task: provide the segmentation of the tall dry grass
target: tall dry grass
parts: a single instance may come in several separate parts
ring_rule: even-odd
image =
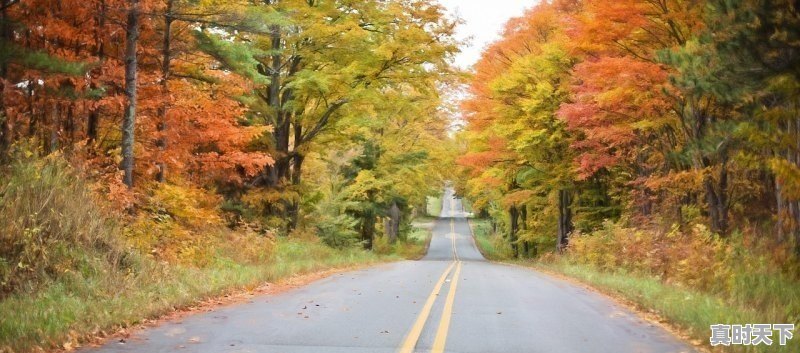
[[[46,283],[65,277],[88,275],[93,272],[128,269],[136,264],[136,256],[126,251],[116,235],[120,232],[120,225],[102,209],[87,185],[58,153],[43,157],[35,151],[24,146],[17,146],[13,152],[10,164],[0,170],[0,298],[14,291],[32,291]]]

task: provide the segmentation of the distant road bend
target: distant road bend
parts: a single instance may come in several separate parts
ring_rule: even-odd
[[[487,262],[475,247],[459,201],[448,188],[444,196],[442,216],[436,221],[428,254],[421,261],[404,261],[336,275],[279,295],[255,297],[252,301],[193,316],[140,332],[125,343],[113,341],[98,349],[86,349],[85,352],[205,352],[209,353],[240,352],[272,352],[291,353],[342,352],[367,353],[456,352],[460,353],[525,352],[559,353],[598,352],[618,353],[637,352],[693,352],[692,348],[660,328],[652,325],[600,295],[579,287],[530,270]]]

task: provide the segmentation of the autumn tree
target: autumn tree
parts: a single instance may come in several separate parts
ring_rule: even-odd
[[[251,119],[272,126],[272,132],[262,138],[263,148],[275,157],[275,163],[253,180],[252,185],[269,190],[262,204],[268,215],[288,216],[288,230],[296,225],[300,197],[297,193],[302,180],[302,167],[305,157],[318,139],[345,117],[343,106],[367,104],[368,97],[381,95],[383,90],[403,80],[446,74],[449,69],[445,60],[456,48],[451,38],[452,24],[443,19],[441,6],[422,1],[377,3],[367,1],[342,3],[334,2],[279,1],[247,8],[249,14],[258,14],[268,21],[262,30],[223,35],[234,41],[223,40],[217,35],[207,31],[200,34],[204,48],[230,70],[251,81],[253,90],[248,102]],[[259,44],[254,47],[248,46],[251,41]]]
[[[392,244],[400,235],[400,225],[410,222],[415,207],[424,204],[427,196],[438,192],[445,180],[443,167],[449,164],[447,136],[447,119],[439,109],[439,98],[429,92],[417,91],[405,86],[404,90],[386,91],[382,97],[375,97],[370,110],[361,113],[365,121],[353,131],[352,140],[357,142],[356,148],[361,151],[343,171],[347,185],[344,191],[344,198],[351,203],[347,211],[359,220],[360,236],[367,249],[371,248],[377,228],[383,228],[383,233]]]
[[[706,16],[707,30],[697,41],[693,55],[708,59],[704,69],[693,67],[691,71],[704,88],[717,99],[733,107],[732,114],[738,117],[735,127],[735,137],[747,143],[740,147],[753,166],[749,176],[760,183],[759,190],[746,194],[748,203],[761,205],[760,210],[769,210],[776,219],[775,240],[779,243],[794,241],[796,251],[800,251],[800,207],[797,190],[799,156],[796,144],[800,135],[800,122],[797,118],[799,72],[797,38],[800,18],[796,4],[782,1],[744,1],[712,1]],[[756,212],[747,216],[755,220],[766,215],[762,212]]]
[[[564,123],[556,114],[561,106],[569,97],[569,73],[575,60],[566,50],[566,34],[562,29],[561,20],[571,9],[560,4],[544,4],[531,9],[525,16],[510,21],[503,39],[488,49],[477,66],[476,79],[472,87],[473,98],[464,105],[469,112],[469,134],[474,136],[470,153],[459,160],[461,164],[482,176],[470,189],[471,194],[483,193],[487,185],[499,184],[500,204],[507,212],[505,219],[508,236],[515,254],[526,254],[537,251],[538,244],[551,242],[554,237],[559,250],[566,245],[568,235],[574,228],[574,208],[578,203],[578,184],[571,166],[572,154],[570,148],[573,138]],[[554,233],[555,237],[541,236]]]

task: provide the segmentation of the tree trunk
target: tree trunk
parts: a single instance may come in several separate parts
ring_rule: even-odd
[[[722,236],[726,236],[728,229],[728,173],[726,160],[720,164],[720,170],[718,180],[715,182],[711,176],[706,177],[704,183],[706,191],[706,200],[708,204],[708,210],[712,231]]]
[[[509,241],[511,245],[514,258],[519,257],[519,253],[517,241],[518,223],[518,210],[515,206],[511,206],[509,210],[510,224],[509,237]]]
[[[54,99],[52,103],[52,108],[49,113],[44,123],[44,128],[42,133],[47,135],[47,142],[46,149],[47,153],[51,153],[57,150],[59,145],[58,140],[60,125],[59,119],[61,114],[60,105],[58,101]]]
[[[781,181],[776,176],[776,189],[778,228],[778,240],[782,242],[788,239],[793,239],[795,246],[795,252],[800,256],[800,201],[785,195],[786,191]],[[786,133],[794,139],[794,144],[786,149],[785,158],[788,162],[795,166],[800,166],[800,132],[800,116],[788,119],[786,127]],[[795,101],[794,109],[797,114],[797,104]]]
[[[125,57],[125,95],[127,99],[122,125],[122,163],[121,168],[124,172],[123,181],[129,188],[133,187],[135,127],[137,96],[137,44],[139,36],[139,4],[138,0],[128,0],[129,6],[127,13]]]
[[[99,119],[99,109],[93,107],[89,113],[87,124],[87,138],[90,142],[94,142],[97,138]]]
[[[792,214],[792,232],[794,239],[795,249],[795,253],[800,256],[800,201],[794,200],[790,203],[794,206]],[[794,151],[794,158],[791,160],[795,166],[800,166],[800,115],[798,111],[798,102],[796,99],[793,103],[793,108],[795,115],[794,119],[795,125],[794,135],[795,143],[793,151]]]
[[[269,183],[271,187],[279,187],[288,167],[288,146],[290,125],[284,114],[281,104],[281,99],[280,94],[281,88],[282,46],[280,26],[274,25],[270,27],[271,33],[271,38],[272,62],[267,72],[270,77],[270,82],[267,93],[268,99],[268,103],[274,115],[273,126],[274,151],[275,163],[269,167]]]
[[[27,99],[29,116],[28,127],[28,137],[31,138],[35,135],[37,128],[39,117],[36,111],[34,101],[34,79],[29,76],[27,80],[26,80],[28,84],[26,88]],[[46,102],[42,102],[43,110],[46,110]]]
[[[562,189],[558,191],[559,195],[559,214],[558,223],[557,246],[557,250],[562,253],[568,244],[568,238],[573,229],[571,208],[572,198],[570,191]]]
[[[158,169],[156,179],[159,182],[164,182],[166,178],[166,166],[164,154],[167,146],[167,141],[166,132],[168,124],[167,119],[167,115],[170,103],[168,82],[171,68],[171,26],[174,20],[173,13],[174,0],[167,0],[164,17],[164,24],[162,46],[162,58],[160,87],[162,104],[159,110],[159,121],[157,125],[158,138],[156,144],[159,151],[156,164]]]
[[[523,205],[520,209],[520,227],[522,231],[527,230],[527,206]],[[528,257],[530,249],[529,242],[525,239],[522,243],[522,252],[521,252],[523,257]]]
[[[4,98],[5,88],[5,81],[7,74],[7,64],[3,62],[4,63],[0,63],[0,160],[4,159],[12,141],[11,136],[11,128],[10,119],[6,113]],[[0,13],[0,38],[6,41],[10,41],[11,37],[11,29],[8,24],[7,13],[10,0],[0,0],[3,9]]]
[[[94,37],[96,45],[96,55],[100,63],[95,70],[99,71],[98,76],[102,76],[102,70],[105,59],[104,44],[102,37],[103,30],[105,26],[106,16],[106,7],[105,0],[100,0],[96,26]],[[99,121],[99,107],[94,104],[90,110],[87,122],[87,127],[86,134],[89,141],[92,142],[96,141],[97,137]],[[90,82],[90,89],[97,89],[95,82]],[[95,79],[93,76],[92,81]]]
[[[302,180],[302,176],[301,175],[303,162],[305,157],[299,153],[295,153],[293,157],[292,186],[295,186],[295,190],[299,190],[299,186]],[[299,209],[300,207],[299,200],[293,200],[290,206],[289,212],[290,220],[289,229],[290,231],[294,229],[298,226],[299,218]]]
[[[394,244],[396,242],[399,232],[399,227],[401,219],[401,211],[398,206],[396,202],[393,202],[388,212],[388,218],[385,224],[385,232],[388,238],[390,243]]]
[[[362,216],[361,229],[361,235],[362,241],[366,250],[372,250],[373,246],[374,233],[375,229],[375,215],[370,211],[365,211]]]
[[[782,183],[776,175],[775,178],[775,190],[776,212],[777,217],[776,230],[776,236],[778,243],[782,243],[785,239],[785,223],[784,219],[785,217],[784,213],[785,203],[782,193],[783,193]]]

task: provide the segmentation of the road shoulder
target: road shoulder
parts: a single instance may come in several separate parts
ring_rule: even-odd
[[[529,271],[546,276],[553,280],[562,282],[585,289],[597,295],[607,298],[615,304],[633,313],[646,322],[660,328],[674,336],[676,339],[686,343],[695,349],[700,352],[708,353],[713,352],[703,344],[708,341],[702,340],[694,335],[688,330],[675,324],[657,312],[646,307],[614,291],[595,286],[578,278],[572,277],[550,268],[547,268],[536,262],[530,261],[519,261],[491,259],[487,257],[487,261],[495,264],[523,269]],[[476,248],[486,257],[485,250],[478,246],[476,241],[472,222],[468,218],[468,222],[472,240]],[[716,352],[725,352],[721,348],[713,351]]]

